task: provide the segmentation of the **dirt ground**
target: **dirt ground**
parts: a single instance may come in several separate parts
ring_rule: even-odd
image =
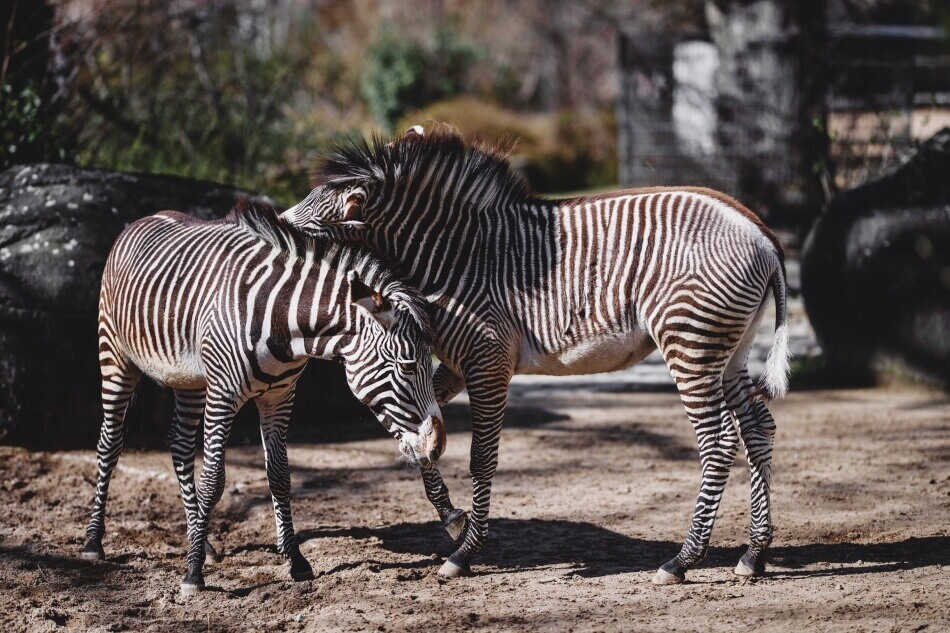
[[[657,566],[675,554],[688,524],[699,476],[693,434],[675,395],[575,383],[561,389],[515,384],[493,497],[490,543],[476,561],[477,577],[441,582],[436,572],[453,545],[438,525],[415,474],[394,468],[395,443],[387,438],[291,447],[295,522],[317,579],[295,585],[274,546],[274,526],[259,447],[234,448],[227,455],[228,488],[213,521],[214,540],[226,558],[205,570],[209,590],[191,600],[180,597],[185,527],[169,457],[164,451],[127,451],[112,487],[105,543],[107,562],[90,564],[77,558],[93,491],[94,451],[43,453],[0,447],[0,630],[283,630],[623,630],[732,631],[744,626],[762,630],[950,631],[950,402],[944,394],[905,388],[798,392],[773,405],[778,431],[773,474],[775,540],[766,577],[743,585],[731,573],[743,550],[748,520],[748,470],[741,457],[734,466],[706,561],[680,586],[654,587],[649,581]],[[442,468],[458,506],[469,506],[467,406],[447,406],[451,435]]]

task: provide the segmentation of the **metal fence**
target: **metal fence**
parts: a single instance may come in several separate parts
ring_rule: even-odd
[[[838,190],[861,184],[896,164],[914,145],[950,123],[950,46],[944,30],[933,27],[848,26],[829,31],[827,50],[824,107],[828,118],[809,122],[827,134],[827,159],[807,164],[791,155],[798,139],[789,137],[791,112],[770,106],[769,94],[753,94],[747,103],[732,103],[736,97],[719,93],[720,67],[716,45],[699,39],[673,45],[641,35],[621,35],[619,45],[618,151],[620,181],[627,186],[668,185],[699,185],[715,188],[751,203],[748,183],[778,189],[800,187],[806,169],[821,179],[826,199]]]

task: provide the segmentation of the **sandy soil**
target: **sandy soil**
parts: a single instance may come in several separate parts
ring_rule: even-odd
[[[681,586],[656,587],[648,582],[657,565],[674,555],[685,532],[699,480],[693,434],[673,393],[613,392],[604,385],[573,384],[559,390],[536,385],[515,386],[494,494],[491,542],[476,561],[476,577],[441,583],[436,572],[453,545],[434,519],[415,474],[393,468],[395,444],[387,438],[291,447],[296,524],[318,579],[295,585],[273,545],[274,528],[260,448],[234,448],[228,454],[228,489],[213,522],[216,543],[227,557],[205,570],[210,590],[188,601],[178,595],[184,550],[184,520],[168,455],[161,451],[127,451],[113,486],[106,539],[107,563],[89,563],[78,559],[95,471],[93,451],[46,453],[0,448],[0,630],[264,630],[696,630],[803,630],[950,631],[950,402],[944,394],[912,390],[816,391],[795,393],[772,407],[779,425],[773,479],[776,537],[766,578],[742,584],[730,572],[743,552],[748,514],[748,471],[740,457],[732,474],[707,560]],[[447,407],[452,433],[443,469],[458,505],[468,505],[467,452],[469,441],[466,406]]]

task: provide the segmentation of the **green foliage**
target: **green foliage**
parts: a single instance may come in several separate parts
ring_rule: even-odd
[[[425,47],[415,41],[384,32],[369,48],[364,61],[361,79],[361,92],[375,118],[390,132],[394,131],[395,123],[408,112],[433,102],[460,94],[469,71],[480,55],[472,45],[460,40],[453,30],[445,28],[436,31],[430,46]]]
[[[162,15],[150,14],[146,23],[129,25],[94,50],[95,75],[78,77],[89,112],[81,123],[79,163],[122,170],[172,174],[234,184],[286,200],[295,199],[307,185],[306,161],[301,157],[319,141],[318,134],[300,130],[293,118],[285,114],[285,104],[292,101],[297,79],[295,73],[308,52],[287,49],[263,50],[239,30],[239,24],[226,14],[173,29],[148,28],[161,25]],[[141,47],[138,41],[142,31],[147,31],[150,47]],[[151,59],[153,49],[161,51],[159,59]]]
[[[55,11],[53,4],[47,0],[32,0],[28,2],[0,2],[0,169],[5,169],[12,164],[64,160],[71,145],[72,132],[63,126],[59,116],[64,104],[59,97],[58,85],[52,76],[51,35]]]
[[[22,154],[37,138],[41,131],[37,121],[41,105],[40,96],[27,87],[16,95],[11,84],[4,84],[0,93],[0,150],[0,168],[5,168],[17,161],[18,153]]]
[[[422,110],[412,112],[400,120],[398,128],[403,129],[415,124],[449,123],[468,139],[477,139],[493,145],[513,145],[512,158],[525,175],[532,187],[544,194],[615,186],[617,182],[616,122],[613,109],[583,113],[568,110],[557,113],[524,113],[505,109],[493,103],[468,97],[463,97],[435,103]]]
[[[8,82],[0,88],[0,171],[14,164],[21,164],[60,161],[66,160],[70,136],[68,131],[64,130],[57,117],[55,110],[30,81],[18,89]]]
[[[361,91],[373,115],[387,130],[391,131],[396,120],[407,110],[424,105],[424,74],[426,66],[426,53],[420,45],[412,41],[385,35],[373,44],[368,50],[361,79]]]

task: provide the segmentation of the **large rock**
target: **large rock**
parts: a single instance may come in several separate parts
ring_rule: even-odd
[[[831,367],[845,376],[868,380],[881,362],[895,361],[950,386],[950,128],[945,128],[920,146],[917,152],[897,168],[877,180],[844,193],[835,199],[813,228],[805,245],[802,260],[802,287],[806,309]]]
[[[11,168],[0,174],[0,442],[50,447],[95,445],[101,420],[97,350],[96,316],[100,277],[110,247],[123,228],[136,219],[164,209],[176,209],[205,219],[225,215],[238,195],[249,195],[227,186],[173,177],[81,169],[62,165],[37,165]],[[347,421],[346,433],[383,433],[348,391],[340,369],[330,363],[314,362],[301,379],[292,429],[316,439],[336,437],[337,420]],[[171,399],[167,391],[143,380],[129,414],[130,443],[154,445],[163,441],[171,415]],[[251,441],[257,433],[253,407],[247,407],[235,430],[235,440]]]

